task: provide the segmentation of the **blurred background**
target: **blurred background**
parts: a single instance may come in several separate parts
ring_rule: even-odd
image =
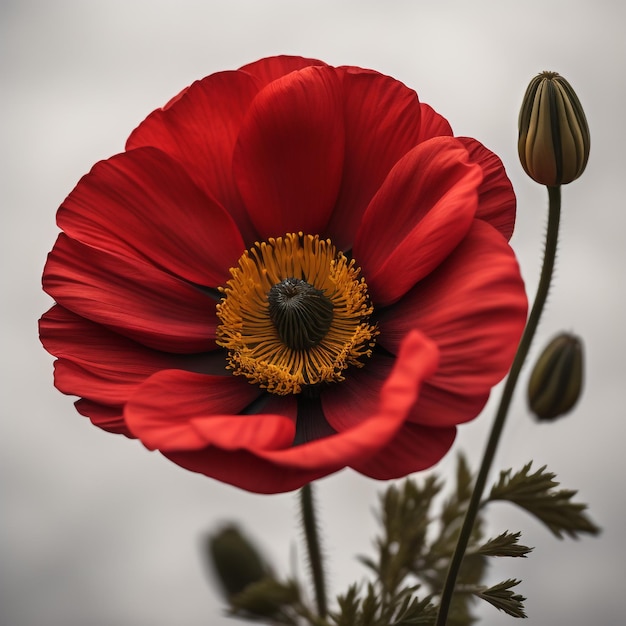
[[[622,624],[626,453],[623,402],[626,367],[625,301],[626,213],[624,209],[626,61],[626,5],[612,0],[441,1],[151,0],[3,0],[0,6],[1,81],[1,221],[2,338],[0,466],[1,499],[0,624],[8,626],[182,626],[238,624],[224,616],[222,601],[205,571],[199,550],[202,536],[229,520],[239,520],[283,573],[307,576],[298,564],[303,553],[295,494],[259,497],[187,472],[133,441],[99,431],[74,411],[72,400],[52,388],[52,359],[39,345],[36,320],[52,303],[39,286],[45,257],[56,239],[55,210],[78,180],[97,161],[122,150],[128,133],[150,112],[197,78],[274,54],[303,54],[337,65],[350,64],[373,68],[402,80],[451,121],[455,134],[474,136],[502,157],[518,196],[518,220],[513,242],[530,295],[535,294],[548,204],[545,190],[524,175],[516,153],[517,114],[527,82],[540,70],[557,70],[573,84],[587,113],[593,141],[587,173],[563,190],[563,224],[556,279],[532,355],[561,329],[579,334],[586,344],[587,372],[585,395],[574,413],[553,424],[536,424],[528,415],[522,388],[518,390],[494,469],[518,468],[531,459],[557,473],[563,487],[579,489],[578,500],[589,503],[592,517],[604,529],[601,537],[559,541],[535,521],[506,503],[489,509],[490,534],[522,530],[522,542],[536,548],[527,560],[496,560],[488,582],[520,577],[531,624]],[[376,524],[372,511],[383,485],[347,470],[317,483],[330,581],[335,595],[367,574],[354,555],[370,552]],[[499,394],[497,388],[483,415],[460,430],[454,450],[463,449],[476,469]],[[485,625],[496,625],[512,619],[485,604],[476,608]],[[453,472],[453,453],[435,469],[444,476]]]

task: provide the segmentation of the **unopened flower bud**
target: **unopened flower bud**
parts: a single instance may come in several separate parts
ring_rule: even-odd
[[[568,82],[556,72],[542,72],[531,81],[525,93],[519,117],[519,129],[518,150],[521,163],[526,173],[538,183],[548,186],[557,186],[569,183],[576,179],[583,173],[588,160],[590,148],[590,134],[585,114],[577,96]]]
[[[294,581],[280,582],[272,578],[265,578],[257,582],[249,585],[242,592],[231,597],[231,605],[236,614],[249,617],[256,616],[270,617],[275,615],[284,608],[298,603],[300,596],[298,585]],[[270,623],[286,623],[273,621]]]
[[[541,420],[552,420],[568,412],[573,408],[580,396],[583,383],[583,350],[581,341],[575,336],[563,333],[554,338],[543,351],[536,363],[530,378],[528,388],[528,401],[531,411]]]
[[[229,598],[241,592],[250,585],[259,581],[268,575],[269,569],[257,550],[235,525],[231,525],[224,528],[219,532],[208,538],[206,551],[211,565],[219,580],[224,590],[226,597]]]

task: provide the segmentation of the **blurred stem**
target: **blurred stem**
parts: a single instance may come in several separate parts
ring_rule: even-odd
[[[436,626],[445,626],[459,570],[469,542],[486,483],[504,425],[515,387],[543,311],[550,286],[556,254],[561,207],[561,197],[560,186],[548,187],[549,205],[548,225],[543,263],[537,293],[504,388],[501,400],[485,450],[472,495],[449,567],[445,583],[442,592]]]
[[[300,491],[301,510],[307,548],[318,613],[319,617],[325,618],[327,614],[326,586],[316,518],[315,513],[313,493],[313,488],[310,483],[302,487]]]

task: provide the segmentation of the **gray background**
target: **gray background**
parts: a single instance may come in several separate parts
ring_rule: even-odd
[[[502,157],[518,194],[518,225],[513,241],[530,294],[536,287],[545,223],[546,191],[524,176],[515,153],[517,113],[526,84],[539,70],[557,70],[570,80],[585,106],[592,133],[592,156],[583,178],[564,189],[563,230],[555,284],[534,352],[559,328],[577,332],[586,340],[588,373],[585,395],[576,413],[553,425],[537,425],[528,417],[522,393],[518,393],[496,462],[496,468],[519,466],[531,459],[556,471],[564,487],[578,488],[604,532],[600,538],[558,542],[534,520],[504,504],[490,509],[491,532],[522,529],[524,542],[537,548],[528,560],[497,560],[490,573],[491,583],[509,577],[522,578],[531,624],[619,624],[623,613],[625,428],[623,408],[626,343],[624,328],[625,203],[625,4],[614,0],[408,2],[186,1],[145,0],[71,1],[3,0],[0,11],[2,56],[1,140],[2,245],[2,412],[0,441],[1,525],[0,621],[3,626],[145,626],[226,624],[218,597],[206,579],[198,552],[200,534],[227,519],[242,519],[281,569],[293,571],[295,556],[302,553],[294,495],[258,496],[188,473],[134,442],[99,431],[73,410],[72,401],[52,387],[52,361],[37,341],[36,320],[52,303],[39,289],[42,266],[56,236],[55,209],[93,163],[122,150],[127,135],[145,115],[197,78],[276,53],[305,54],[336,64],[352,64],[374,68],[404,81],[451,121],[455,133],[477,137]],[[382,485],[347,471],[318,482],[318,491],[332,586],[338,592],[366,574],[353,555],[369,551],[376,524],[370,510]],[[499,393],[497,389],[483,416],[461,428],[455,449],[464,449],[477,464]],[[479,608],[485,624],[502,624],[511,619],[488,606]],[[438,465],[439,472],[451,472],[453,455]]]

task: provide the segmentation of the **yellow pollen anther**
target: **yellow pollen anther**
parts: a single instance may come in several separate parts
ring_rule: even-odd
[[[318,236],[291,233],[284,236],[257,243],[240,257],[237,267],[231,268],[231,278],[221,290],[225,296],[216,308],[221,323],[217,330],[217,344],[228,350],[228,367],[237,375],[242,375],[270,392],[282,395],[299,393],[305,386],[344,380],[344,371],[349,365],[362,366],[361,358],[370,356],[378,333],[376,326],[368,322],[372,311],[364,279],[359,277],[360,270],[327,240],[320,240]]]

